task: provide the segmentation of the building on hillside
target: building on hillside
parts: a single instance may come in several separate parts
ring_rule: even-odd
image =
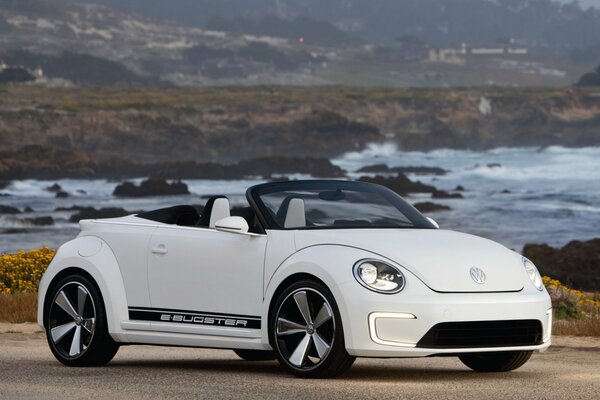
[[[444,63],[462,65],[466,64],[466,56],[480,56],[482,57],[491,56],[516,55],[517,56],[527,55],[529,51],[525,48],[514,47],[515,41],[511,40],[505,45],[494,47],[472,47],[463,42],[459,48],[445,48],[429,49],[428,57],[427,61],[433,63]]]

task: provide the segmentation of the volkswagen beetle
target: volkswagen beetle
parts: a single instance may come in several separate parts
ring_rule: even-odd
[[[61,246],[43,277],[39,289],[38,323],[44,328],[51,351],[61,363],[71,366],[106,365],[124,344],[167,345],[231,349],[244,360],[278,360],[284,369],[301,378],[333,377],[347,370],[357,357],[400,357],[455,356],[474,371],[509,371],[524,365],[534,351],[543,351],[551,345],[551,303],[536,267],[526,258],[494,242],[467,234],[442,229],[389,189],[368,183],[333,180],[309,180],[260,184],[246,190],[249,207],[232,209],[226,196],[211,197],[200,212],[194,206],[182,205],[117,218],[80,221],[81,231],[77,237]]]

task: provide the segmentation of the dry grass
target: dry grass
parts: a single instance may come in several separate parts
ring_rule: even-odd
[[[37,293],[26,292],[24,293],[4,294],[0,294],[0,321],[14,323],[31,322],[35,322],[37,317]]]
[[[596,318],[572,320],[558,320],[553,322],[553,335],[561,335],[584,336],[600,336],[600,318]]]
[[[35,322],[37,317],[37,288],[41,277],[56,252],[51,249],[43,248],[26,252],[22,251],[12,254],[0,254],[0,322],[20,323],[25,322]],[[558,335],[591,336],[600,336],[600,294],[585,293],[568,287],[557,280],[544,276],[544,283],[551,295],[554,312],[553,334]]]
[[[28,293],[0,294],[0,321],[14,323],[31,322],[35,322],[37,317],[37,293]],[[593,336],[600,337],[600,317],[594,316],[587,319],[582,319],[554,320],[553,327],[553,335],[559,335],[586,336]]]

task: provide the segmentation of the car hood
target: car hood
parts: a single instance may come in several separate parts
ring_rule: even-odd
[[[517,291],[522,290],[526,274],[520,262],[520,255],[497,243],[483,238],[459,232],[437,229],[361,229],[345,230],[332,229],[328,230],[297,230],[295,236],[297,249],[315,245],[330,244],[349,246],[363,249],[394,261],[407,269],[432,289],[439,292],[486,292]],[[485,283],[478,283],[471,277],[471,268],[478,268],[485,273]]]

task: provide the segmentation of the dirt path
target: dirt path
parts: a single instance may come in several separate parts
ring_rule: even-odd
[[[136,399],[161,398],[264,399],[379,399],[524,399],[594,399],[600,392],[600,338],[555,337],[550,351],[536,354],[522,369],[509,373],[481,374],[472,372],[454,358],[396,359],[359,359],[347,375],[335,380],[300,380],[285,374],[276,362],[243,362],[230,351],[142,346],[124,346],[109,366],[98,368],[70,368],[62,366],[52,357],[43,335],[35,324],[0,324],[0,399],[27,398],[74,399],[95,397]]]

